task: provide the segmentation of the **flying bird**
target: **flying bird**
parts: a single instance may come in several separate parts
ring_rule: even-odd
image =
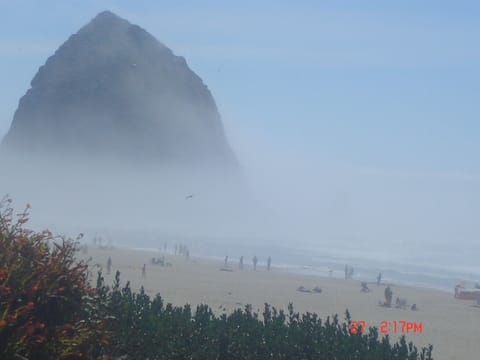
[[[193,198],[194,194],[191,194],[187,196],[186,195],[185,199],[189,199]]]

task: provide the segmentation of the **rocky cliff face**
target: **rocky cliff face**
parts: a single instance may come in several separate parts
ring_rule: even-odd
[[[172,51],[140,27],[132,24],[110,12],[102,12],[70,38],[42,66],[31,82],[31,87],[21,99],[10,129],[2,143],[3,150],[40,154],[84,155],[90,158],[99,157],[114,157],[121,160],[161,164],[200,164],[205,163],[236,166],[236,161],[225,136],[220,116],[211,93],[202,81],[188,66],[184,58],[174,55]]]

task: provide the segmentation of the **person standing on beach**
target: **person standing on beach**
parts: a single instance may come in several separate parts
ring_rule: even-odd
[[[142,278],[146,278],[146,264],[144,264],[142,270]]]
[[[239,269],[243,269],[243,256],[241,256],[239,262]]]
[[[256,271],[256,270],[258,259],[255,255],[253,258],[253,263],[254,271]]]
[[[228,256],[225,256],[224,262],[224,266],[225,268],[228,267]]]
[[[267,270],[270,270],[271,268],[271,257],[269,256],[267,260]]]
[[[380,271],[377,277],[377,285],[380,285],[380,281],[381,283],[382,275]]]
[[[391,286],[387,286],[384,292],[385,300],[385,306],[390,307],[391,307],[392,300],[393,296],[393,293],[390,287]]]
[[[107,274],[110,274],[111,270],[112,262],[111,258],[109,255],[107,262]]]

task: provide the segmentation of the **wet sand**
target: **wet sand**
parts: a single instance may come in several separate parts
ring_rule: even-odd
[[[455,299],[452,294],[429,289],[392,285],[393,299],[398,297],[407,299],[408,305],[406,309],[388,308],[379,306],[379,301],[383,301],[385,284],[368,283],[371,292],[361,292],[360,281],[301,275],[288,273],[273,266],[271,271],[267,271],[264,264],[260,264],[254,272],[250,259],[245,259],[244,270],[239,270],[237,261],[229,261],[230,271],[220,271],[224,264],[222,259],[217,261],[210,259],[190,257],[188,263],[183,256],[166,255],[159,251],[144,251],[119,248],[104,250],[90,248],[87,255],[79,254],[83,258],[90,258],[92,272],[96,275],[95,263],[102,267],[107,284],[112,284],[116,270],[120,271],[122,284],[129,280],[136,291],[143,285],[148,294],[153,296],[159,292],[165,302],[181,306],[187,303],[191,304],[193,309],[199,304],[207,304],[217,313],[229,312],[250,303],[255,311],[262,312],[265,302],[279,309],[287,310],[288,304],[293,303],[296,312],[315,312],[323,319],[334,314],[339,314],[340,320],[344,319],[345,309],[349,310],[353,320],[364,320],[367,326],[375,326],[379,328],[389,322],[389,326],[384,326],[391,338],[396,339],[403,334],[418,347],[434,344],[434,359],[476,359],[480,351],[480,338],[478,334],[478,327],[480,323],[480,308],[474,307],[472,301],[464,301]],[[151,257],[160,258],[165,255],[165,260],[173,266],[165,267],[150,264]],[[322,289],[321,293],[297,291],[300,286],[310,290],[318,286]],[[112,257],[112,270],[110,275],[105,274],[108,256]],[[402,321],[417,325],[417,331],[412,328],[407,332],[407,324],[402,331]],[[146,263],[146,277],[142,278],[142,265]],[[419,311],[411,311],[410,306],[415,302]],[[394,334],[395,320],[397,330]],[[418,327],[422,323],[421,333]]]

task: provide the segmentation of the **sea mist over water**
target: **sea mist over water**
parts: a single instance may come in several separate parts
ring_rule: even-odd
[[[229,174],[218,168],[142,167],[101,164],[89,159],[73,164],[63,160],[29,162],[25,159],[3,158],[3,171],[0,177],[0,190],[11,195],[18,211],[27,203],[32,204],[31,225],[37,229],[47,228],[74,237],[82,231],[88,243],[95,236],[101,236],[112,245],[161,249],[166,241],[171,251],[174,243],[187,243],[194,255],[238,258],[242,254],[248,259],[256,253],[262,259],[272,255],[277,265],[326,276],[329,268],[339,277],[345,263],[355,266],[357,278],[373,279],[376,272],[381,271],[393,280],[445,288],[459,279],[475,280],[480,274],[475,255],[480,250],[475,238],[480,229],[475,217],[480,211],[480,195],[475,190],[479,184],[479,178],[460,174],[410,173],[353,168],[296,157],[294,161],[278,152],[258,151],[262,155],[252,159],[247,151],[240,150],[243,165],[241,173]]]

